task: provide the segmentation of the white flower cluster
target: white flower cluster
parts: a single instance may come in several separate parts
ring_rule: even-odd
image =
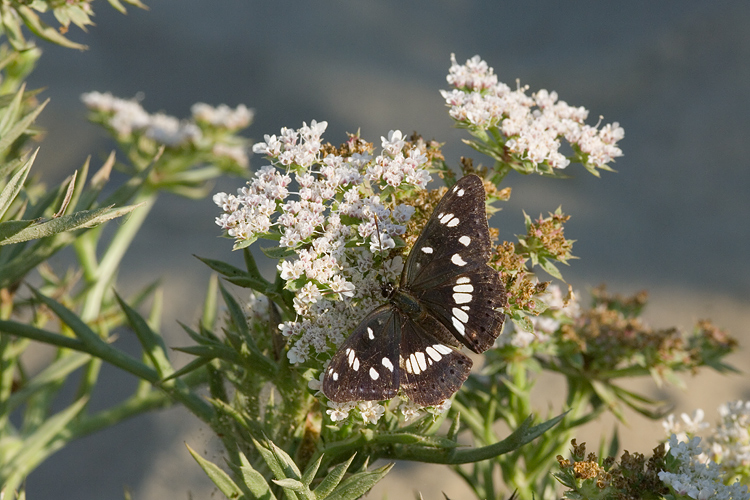
[[[160,144],[170,147],[179,147],[187,145],[200,146],[204,139],[204,134],[197,122],[232,131],[245,127],[249,124],[253,116],[252,112],[245,105],[239,105],[235,110],[223,104],[216,108],[203,103],[195,104],[192,108],[193,120],[181,120],[162,113],[150,114],[134,99],[123,99],[115,97],[110,93],[91,92],[82,94],[81,99],[90,110],[111,115],[106,123],[123,139],[135,133],[140,133]],[[229,158],[242,166],[247,166],[249,162],[244,146],[217,141],[212,145],[212,153],[217,156]]]
[[[744,473],[750,465],[750,401],[743,401],[740,400],[723,404],[718,408],[720,420],[716,428],[711,428],[710,424],[704,421],[704,412],[700,409],[695,410],[691,416],[683,413],[678,421],[674,415],[669,415],[662,423],[667,435],[674,437],[679,442],[689,442],[698,433],[706,429],[710,429],[707,433],[705,450],[700,454],[696,455],[696,459],[703,463],[716,463],[722,472],[729,477]]]
[[[561,318],[577,319],[581,313],[581,309],[577,294],[571,293],[569,297],[565,297],[560,287],[554,284],[549,286],[544,294],[540,298],[548,307],[541,315],[529,317],[533,327],[533,332],[528,332],[519,328],[508,329],[496,340],[496,346],[501,347],[507,345],[522,349],[527,347],[536,342],[541,344],[546,342],[550,339],[550,335],[556,332],[561,325]]]
[[[224,128],[231,130],[236,130],[248,127],[252,120],[255,113],[243,104],[239,105],[234,109],[224,104],[214,107],[204,103],[196,103],[191,108],[193,118],[198,122],[210,124],[215,127]]]
[[[471,129],[482,130],[497,128],[505,137],[504,145],[509,152],[536,165],[545,163],[552,168],[563,169],[570,163],[569,159],[559,151],[562,137],[571,145],[578,147],[585,156],[587,164],[592,167],[603,167],[623,153],[616,143],[624,137],[624,131],[616,122],[601,127],[584,124],[589,111],[582,107],[573,107],[558,99],[557,93],[541,90],[529,96],[525,94],[529,87],[521,87],[513,90],[507,85],[498,81],[492,69],[477,55],[461,66],[456,62],[455,55],[451,55],[452,64],[446,80],[454,86],[454,90],[441,92],[450,110],[451,117]]]
[[[719,409],[721,420],[714,433],[711,437],[712,442],[711,455],[714,460],[720,462],[722,466],[730,469],[750,466],[750,401],[743,401],[739,400],[721,405]]]
[[[662,482],[670,487],[678,494],[698,500],[750,500],[750,494],[746,486],[737,481],[730,485],[725,485],[722,481],[722,472],[719,464],[711,460],[705,461],[701,459],[704,455],[704,450],[700,447],[701,438],[695,437],[686,442],[681,442],[676,435],[672,434],[669,440],[669,453],[680,462],[678,472],[661,471],[658,476]]]
[[[398,189],[422,189],[430,179],[427,169],[429,158],[417,147],[408,148],[399,131],[392,131],[382,139],[383,152],[375,158],[366,153],[355,153],[349,156],[321,153],[321,137],[328,123],[315,121],[297,130],[283,128],[279,136],[267,136],[253,147],[254,152],[266,155],[273,163],[258,170],[252,180],[235,195],[219,193],[213,197],[224,213],[215,220],[241,247],[259,237],[272,236],[279,241],[279,247],[293,251],[294,256],[278,263],[278,269],[287,289],[295,291],[294,304],[298,319],[280,324],[282,334],[292,340],[287,355],[291,363],[303,363],[313,355],[330,352],[343,342],[346,333],[352,331],[368,312],[380,303],[380,284],[372,272],[373,254],[396,246],[395,238],[403,234],[414,209],[403,204],[387,208],[374,188],[392,186]],[[401,257],[385,262],[381,272],[387,279],[396,280],[403,266]],[[291,191],[293,181],[298,191]]]

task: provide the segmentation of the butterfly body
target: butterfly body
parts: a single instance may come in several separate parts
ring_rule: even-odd
[[[463,344],[478,354],[491,347],[502,329],[506,299],[499,273],[487,265],[491,247],[485,209],[483,184],[479,177],[471,175],[461,179],[441,199],[409,254],[398,286],[387,285],[382,289],[388,303],[373,310],[352,333],[335,354],[324,374],[323,392],[331,400],[337,402],[391,399],[401,390],[409,399],[422,406],[437,405],[457,391],[469,375],[472,360],[457,349]]]

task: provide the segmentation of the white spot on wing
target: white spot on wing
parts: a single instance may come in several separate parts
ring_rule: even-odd
[[[461,254],[455,253],[451,258],[451,262],[455,265],[459,266],[463,266],[466,265],[466,261],[464,261],[460,255]]]
[[[372,380],[376,380],[379,378],[379,374],[372,366],[369,371],[369,374]]]
[[[358,371],[358,370],[360,363],[358,358],[356,358],[355,357],[354,362],[352,367],[354,371]]]
[[[452,308],[453,315],[463,323],[467,323],[468,321],[468,314],[464,311],[460,309],[456,308]]]
[[[457,195],[457,196],[461,197],[465,194],[465,190],[462,188],[458,190]]]
[[[453,298],[456,304],[463,304],[471,302],[472,298],[472,295],[468,293],[453,293]]]
[[[407,373],[412,373],[412,368],[411,364],[410,359],[407,358],[405,362],[405,366]]]
[[[348,358],[348,362],[350,366],[352,366],[356,358],[356,356],[353,350],[349,349],[347,349]]]
[[[463,245],[467,247],[471,242],[471,238],[468,236],[465,235],[459,238],[459,242]]]
[[[339,377],[338,373],[333,372],[332,379],[335,381],[337,381]]]
[[[374,339],[374,333],[372,329],[373,328],[367,327],[367,331],[369,339],[372,340]]]
[[[460,221],[456,216],[446,223],[447,227],[453,227],[457,226],[460,222]]]
[[[473,285],[469,284],[463,284],[461,285],[456,285],[453,287],[453,291],[459,293],[470,293],[474,291]]]
[[[420,249],[423,253],[430,254],[432,254],[433,253],[433,249],[434,248],[425,246]]]
[[[394,368],[394,367],[390,360],[386,357],[384,357],[381,362],[383,366],[389,370],[389,371],[393,372]]]
[[[441,344],[434,344],[432,347],[441,354],[446,355],[451,353],[452,349],[449,347],[445,345]]]
[[[465,335],[465,328],[464,324],[459,321],[456,317],[453,317],[452,320],[453,325],[459,333],[463,336]]]
[[[421,372],[420,367],[416,358],[414,354],[413,353],[408,357],[411,362],[412,369],[414,373],[414,374],[418,374]]]
[[[463,284],[470,283],[470,278],[467,276],[461,276],[463,277],[459,277],[456,281],[457,284]]]
[[[425,357],[424,353],[420,352],[419,352],[414,353],[414,354],[419,364],[420,368],[422,371],[426,370],[427,366]]]
[[[451,213],[447,213],[449,214],[444,214],[441,216],[440,216],[439,220],[441,224],[446,224],[454,218],[454,215]]]
[[[434,361],[438,361],[443,357],[437,351],[436,349],[431,346],[428,346],[425,350],[425,351]]]

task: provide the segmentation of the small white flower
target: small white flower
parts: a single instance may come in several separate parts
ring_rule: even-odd
[[[360,414],[362,418],[366,424],[376,424],[385,411],[384,407],[376,402],[370,401],[358,402],[358,407]]]
[[[352,402],[342,403],[338,403],[331,401],[328,402],[329,409],[326,410],[326,413],[330,416],[331,420],[335,422],[343,420],[347,418],[350,411],[354,408],[355,404]]]
[[[408,400],[400,403],[399,409],[404,416],[404,420],[407,421],[412,420],[418,418],[421,414],[421,407],[412,401]]]

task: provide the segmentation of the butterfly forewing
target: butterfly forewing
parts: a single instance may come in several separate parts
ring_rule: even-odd
[[[413,295],[428,312],[437,319],[461,342],[475,352],[480,353],[490,348],[501,331],[504,318],[503,308],[506,304],[505,292],[499,273],[487,265],[491,246],[486,216],[484,187],[480,177],[471,175],[460,179],[446,194],[438,204],[409,255],[401,281],[401,287]]]
[[[427,288],[444,281],[445,275],[455,273],[478,264],[486,264],[490,250],[490,241],[485,206],[485,192],[481,179],[473,174],[462,178],[446,193],[436,207],[410,252],[401,279],[401,288],[415,290]]]
[[[448,346],[437,340],[432,331],[428,333],[421,325],[405,317],[402,327],[402,336],[400,345],[401,387],[403,392],[409,399],[422,406],[433,406],[449,398],[458,390],[469,375],[472,364],[472,360],[459,351]],[[442,328],[441,324],[436,324],[436,328]]]
[[[325,372],[322,389],[324,394],[332,401],[341,403],[352,401],[371,401],[391,399],[396,396],[399,386],[399,342],[401,335],[400,312],[389,303],[372,311],[358,326],[342,345],[331,360]]]

